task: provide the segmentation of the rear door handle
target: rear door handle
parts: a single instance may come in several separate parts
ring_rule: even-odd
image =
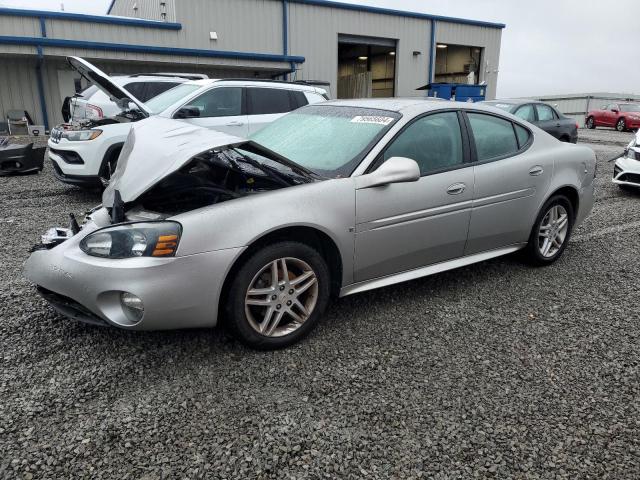
[[[463,183],[457,183],[450,185],[447,190],[448,195],[457,195],[463,193],[467,186]]]
[[[529,174],[532,176],[538,176],[542,174],[544,170],[540,165],[532,167],[529,171]]]
[[[243,126],[244,124],[243,122],[237,121],[233,121],[228,123],[227,122],[226,126]]]

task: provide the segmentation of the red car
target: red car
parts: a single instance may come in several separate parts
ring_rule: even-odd
[[[640,128],[640,104],[630,103],[612,103],[599,109],[589,111],[586,117],[585,122],[586,127],[593,130],[597,126],[615,127],[620,132],[630,130],[636,130]]]

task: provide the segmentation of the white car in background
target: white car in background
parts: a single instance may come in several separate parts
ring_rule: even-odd
[[[208,75],[202,74],[162,73],[151,73],[149,74],[135,74],[123,76],[110,76],[111,80],[117,85],[123,87],[141,101],[145,102],[170,89],[189,80],[206,79]],[[93,84],[80,93],[72,97],[65,98],[62,111],[63,118],[67,121],[96,120],[117,115],[121,110],[116,103],[112,102],[107,94]]]
[[[265,80],[229,79],[205,79],[185,82],[157,96],[145,103],[93,65],[78,57],[67,57],[71,66],[92,83],[121,108],[121,112],[113,117],[60,124],[52,130],[48,144],[48,155],[53,167],[55,176],[62,182],[79,186],[96,187],[107,184],[115,167],[123,145],[129,133],[132,123],[156,115],[180,120],[240,137],[246,137],[291,111],[308,104],[318,103],[328,99],[325,89],[304,83],[294,83]]]
[[[624,189],[635,188],[640,188],[640,129],[635,135],[635,137],[625,149],[623,155],[615,160],[613,176],[613,183],[618,184],[619,187]]]

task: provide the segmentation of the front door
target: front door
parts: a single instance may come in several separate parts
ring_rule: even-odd
[[[184,121],[207,128],[242,137],[246,137],[248,133],[248,119],[243,106],[244,103],[243,98],[244,93],[242,87],[228,86],[230,87],[215,87],[203,93],[189,102],[186,106],[199,108],[200,113],[199,117],[189,118]]]
[[[465,256],[515,244],[526,242],[540,206],[548,189],[553,171],[553,159],[545,152],[531,152],[527,150],[532,140],[531,133],[523,127],[504,118],[484,113],[467,112],[476,162],[475,171],[475,190]]]
[[[474,182],[473,167],[466,165],[468,151],[461,132],[458,112],[452,111],[424,115],[409,125],[395,138],[381,155],[376,166],[394,156],[411,158],[419,164],[422,176],[417,182],[393,184],[356,191],[356,234],[354,278],[356,282],[372,279],[432,264],[462,256],[467,236]]]

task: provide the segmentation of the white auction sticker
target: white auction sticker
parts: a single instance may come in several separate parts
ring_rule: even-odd
[[[351,123],[364,123],[384,125],[389,125],[393,121],[393,117],[379,116],[356,116],[352,118]]]

